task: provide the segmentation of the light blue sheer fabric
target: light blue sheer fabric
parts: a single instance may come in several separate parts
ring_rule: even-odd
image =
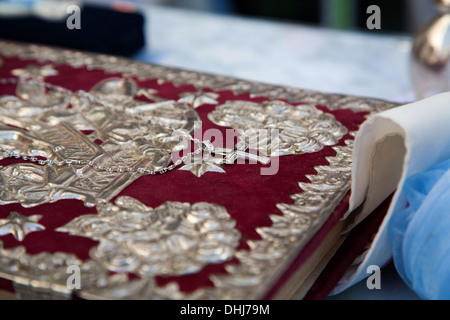
[[[408,200],[409,206],[404,209],[395,211],[390,219],[388,228],[391,246],[392,246],[394,262],[401,277],[422,299],[450,299],[450,159],[422,173],[414,175],[406,180],[402,191]]]

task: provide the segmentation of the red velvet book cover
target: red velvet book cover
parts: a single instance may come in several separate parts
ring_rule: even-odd
[[[350,186],[352,139],[361,123],[372,113],[393,106],[387,102],[276,86],[147,64],[122,58],[19,43],[0,41],[0,207],[0,285],[3,290],[16,291],[19,297],[35,296],[92,299],[256,299],[291,298],[292,277],[313,255],[346,212]]]

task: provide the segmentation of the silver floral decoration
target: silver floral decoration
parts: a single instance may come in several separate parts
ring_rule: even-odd
[[[185,92],[180,94],[181,98],[176,102],[180,103],[184,103],[190,105],[195,109],[199,107],[204,104],[214,104],[214,105],[218,104],[218,101],[216,100],[219,96],[219,94],[211,92],[205,92],[201,90],[197,92]]]
[[[24,216],[12,210],[7,218],[3,219],[0,219],[0,236],[8,234],[12,234],[18,241],[22,241],[26,236],[27,234],[38,231],[45,230],[44,226],[37,222],[43,217],[40,215]]]
[[[169,275],[180,275],[194,273],[200,270],[207,264],[225,262],[233,257],[240,240],[240,234],[235,228],[236,222],[230,218],[224,207],[215,204],[203,203],[190,204],[177,202],[167,202],[154,209],[146,206],[132,197],[119,197],[114,204],[97,205],[99,215],[83,215],[56,230],[62,232],[66,232],[100,241],[99,245],[93,248],[90,252],[92,258],[100,263],[110,271],[136,273],[142,276]]]
[[[333,115],[321,111],[314,106],[308,104],[293,106],[282,101],[275,100],[261,103],[256,103],[244,101],[231,101],[219,106],[212,112],[208,114],[208,118],[217,125],[234,128],[240,133],[240,143],[237,148],[244,149],[251,148],[259,151],[264,154],[274,156],[280,156],[316,152],[321,150],[325,146],[333,146],[347,133],[347,129],[337,121]],[[276,135],[261,134],[261,130],[274,132],[274,128],[280,133]]]
[[[45,77],[58,75],[58,71],[53,68],[53,66],[48,64],[43,66],[29,65],[26,68],[22,69],[15,69],[11,71],[12,74],[19,77],[30,78],[45,78]]]

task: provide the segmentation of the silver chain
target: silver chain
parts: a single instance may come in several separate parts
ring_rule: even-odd
[[[96,170],[101,171],[119,173],[138,173],[144,175],[152,175],[163,174],[174,169],[194,156],[199,154],[203,151],[210,153],[214,153],[214,147],[209,140],[204,140],[202,141],[187,134],[183,134],[182,136],[193,142],[199,147],[194,151],[188,153],[173,163],[163,168],[156,170],[151,170],[143,168],[125,167],[110,167],[97,164],[93,160],[73,159],[64,159],[60,161],[48,159],[39,159],[38,157],[32,156],[9,150],[0,145],[0,150],[2,153],[3,158],[13,158],[33,162],[43,166],[46,165],[60,167],[66,165],[87,165]],[[32,81],[43,83],[47,89],[53,90],[60,93],[73,95],[73,92],[67,89],[43,82],[35,78],[32,78],[25,81]],[[155,125],[159,125],[168,130],[174,132],[177,130],[168,125],[143,116],[126,113],[129,115],[137,119],[146,121]],[[120,109],[110,104],[106,101],[100,101],[93,95],[85,91],[80,91],[78,92],[92,101],[99,102],[108,108],[117,110]],[[0,78],[0,84],[13,84],[17,85],[19,79],[13,78]]]

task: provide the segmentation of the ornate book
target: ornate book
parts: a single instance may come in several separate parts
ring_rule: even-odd
[[[355,132],[370,115],[395,105],[384,101],[284,87],[153,65],[116,57],[0,40],[0,288],[21,298],[142,299],[273,299],[304,298],[315,284],[326,281],[322,272],[344,241],[347,221],[342,219],[348,207],[352,161],[352,143]]]

